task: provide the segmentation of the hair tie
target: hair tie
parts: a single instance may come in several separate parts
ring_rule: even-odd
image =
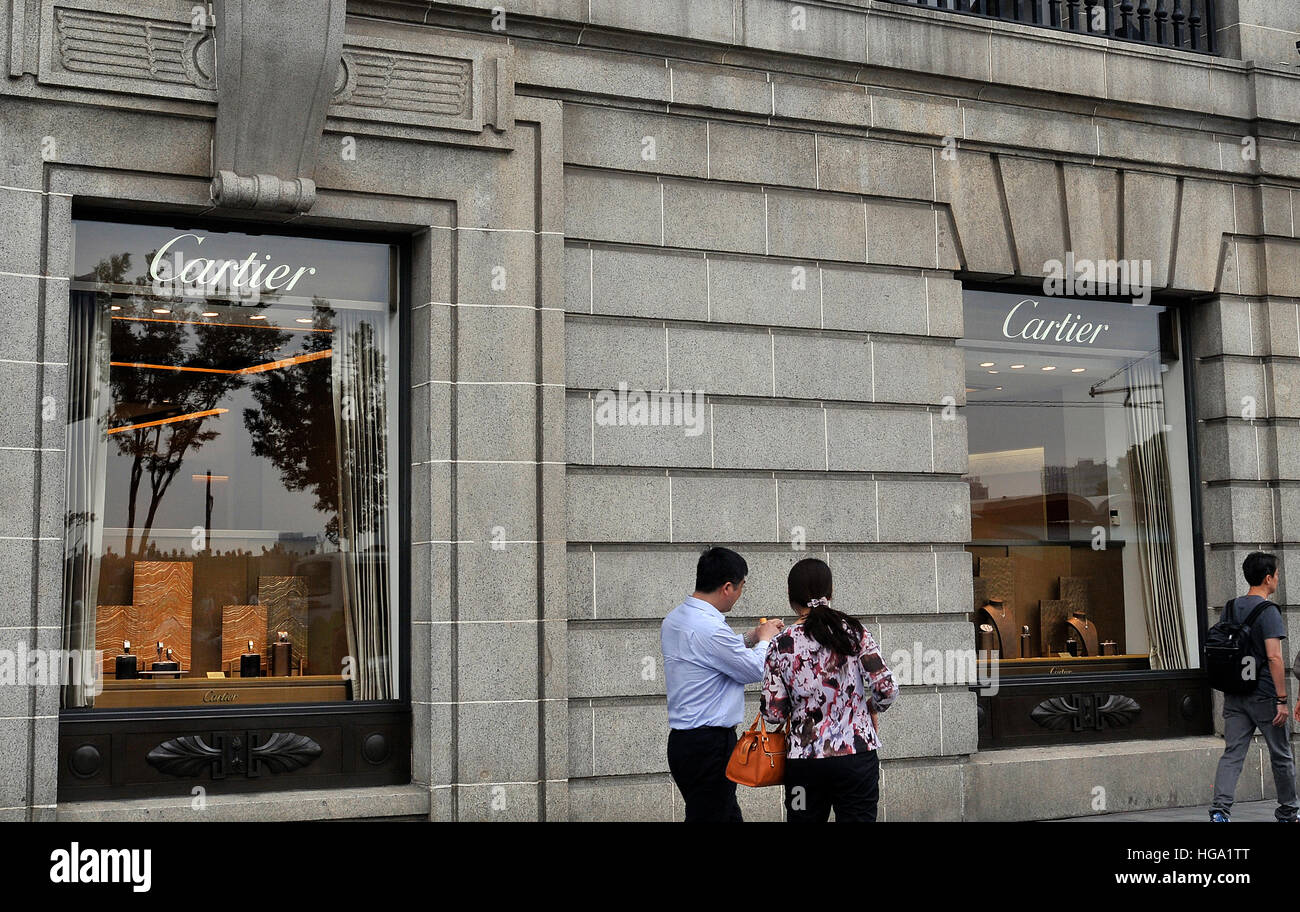
[[[828,597],[819,597],[810,600],[807,604],[807,608],[811,609],[820,605],[829,607],[830,602]]]

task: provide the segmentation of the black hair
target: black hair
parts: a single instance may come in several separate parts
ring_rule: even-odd
[[[1277,570],[1277,557],[1273,554],[1262,552],[1251,552],[1245,559],[1242,565],[1243,573],[1248,584],[1254,586],[1262,584],[1265,578],[1274,574]]]
[[[748,564],[741,555],[725,547],[711,547],[700,555],[697,565],[695,591],[709,593],[716,591],[729,582],[738,587],[748,574]]]
[[[842,656],[856,656],[860,653],[863,628],[857,620],[820,601],[811,607],[803,625],[805,632],[821,645]],[[811,601],[822,599],[829,601],[833,594],[833,582],[830,566],[817,558],[806,558],[793,565],[788,577],[788,596],[792,603],[807,608]]]

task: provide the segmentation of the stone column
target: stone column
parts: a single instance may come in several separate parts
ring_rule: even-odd
[[[565,771],[566,732],[562,467],[562,316],[558,307],[561,220],[556,179],[558,104],[522,101],[509,152],[489,153],[448,146],[420,177],[430,196],[455,199],[444,220],[429,227],[427,255],[416,262],[413,356],[413,566],[416,780],[431,786],[433,820],[534,820],[567,818]]]
[[[1292,191],[1267,185],[1240,190],[1238,234],[1228,242],[1227,263],[1237,264],[1225,273],[1219,298],[1194,311],[1193,340],[1196,370],[1209,625],[1217,621],[1224,603],[1245,590],[1240,564],[1248,553],[1259,549],[1279,554],[1283,579],[1275,600],[1282,608],[1290,633],[1283,654],[1289,669],[1299,631],[1288,570],[1295,570],[1296,549],[1290,544],[1300,538],[1300,359],[1300,271],[1295,266],[1300,248],[1292,214]],[[1216,729],[1222,733],[1221,699],[1216,699]]]
[[[9,166],[0,198],[6,216],[0,229],[0,294],[10,315],[9,330],[0,337],[0,413],[6,416],[0,438],[0,581],[6,596],[0,610],[0,646],[16,664],[34,649],[60,649],[67,363],[67,312],[70,197],[46,191],[42,137],[66,138],[53,110],[8,100],[5,107],[6,130],[0,140],[0,160]],[[0,821],[53,820],[56,793],[59,687],[5,680],[0,690]]]

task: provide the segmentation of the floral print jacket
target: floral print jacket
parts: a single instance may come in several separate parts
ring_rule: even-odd
[[[898,696],[898,685],[882,658],[876,640],[864,629],[858,657],[844,657],[821,645],[805,632],[801,624],[786,627],[772,640],[767,653],[759,711],[770,725],[779,725],[789,720],[788,757],[796,759],[829,757],[879,749],[880,743],[873,713],[887,709]]]

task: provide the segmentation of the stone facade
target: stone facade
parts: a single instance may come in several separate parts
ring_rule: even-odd
[[[277,223],[396,229],[412,235],[411,584],[414,785],[376,796],[262,798],[258,813],[294,817],[385,815],[452,820],[681,819],[681,801],[667,773],[659,620],[687,592],[702,544],[732,544],[752,566],[740,626],[787,611],[781,580],[797,558],[823,556],[884,649],[967,646],[971,589],[963,363],[961,281],[1038,277],[1053,257],[1142,258],[1192,321],[1206,585],[1211,606],[1232,595],[1242,555],[1260,545],[1290,557],[1300,533],[1300,397],[1300,224],[1300,78],[1295,67],[1300,11],[1268,0],[1220,0],[1221,57],[1197,55],[868,0],[794,5],[778,0],[501,0],[434,4],[353,0],[346,5],[343,90],[334,89],[314,152],[316,200],[307,212],[244,213],[272,230]],[[2,19],[0,284],[15,322],[1,341],[0,578],[13,596],[0,611],[0,644],[55,645],[60,627],[69,227],[73,204],[212,215],[210,156],[220,92],[189,3],[12,0]],[[908,685],[884,726],[883,820],[1004,819],[1091,813],[1090,788],[1062,795],[1050,759],[977,753],[975,694],[958,683]],[[0,688],[0,819],[181,816],[167,800],[60,808],[55,791],[58,699],[51,689]],[[69,39],[73,12],[82,32],[149,22],[187,31],[181,68],[85,65]],[[467,75],[459,102],[369,103],[354,85],[370,54],[386,67],[428,57],[458,61]],[[597,395],[618,388],[705,391],[701,434],[596,423]],[[1204,798],[1213,741],[1161,742],[1179,789],[1128,784],[1129,809]],[[780,795],[773,789],[741,796],[747,819],[780,819]],[[1130,742],[1107,767],[1108,747],[1080,749],[1100,771],[1152,761]],[[327,18],[301,3],[303,31],[325,30]]]

